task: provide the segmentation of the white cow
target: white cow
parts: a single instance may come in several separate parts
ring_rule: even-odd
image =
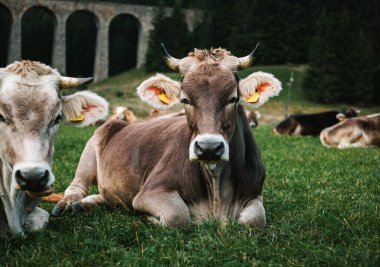
[[[5,68],[0,68],[0,133],[1,137],[0,148],[0,192],[1,196],[0,211],[0,232],[10,232],[14,235],[25,236],[25,231],[35,231],[43,228],[48,221],[49,213],[37,206],[41,197],[50,194],[53,190],[53,186],[55,179],[51,166],[54,149],[53,143],[60,121],[64,120],[78,126],[85,126],[107,116],[108,110],[108,104],[106,100],[93,93],[85,91],[66,96],[61,95],[61,89],[77,87],[89,83],[91,78],[78,79],[61,76],[57,71],[42,63],[29,61],[20,61],[9,65]]]

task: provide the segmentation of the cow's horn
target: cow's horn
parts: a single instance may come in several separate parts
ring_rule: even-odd
[[[241,70],[246,68],[252,65],[255,59],[255,52],[257,51],[259,44],[258,42],[256,46],[254,49],[248,56],[242,57],[239,58],[239,64],[238,69]]]
[[[179,69],[179,59],[172,57],[167,51],[163,43],[161,43],[162,48],[164,56],[164,59],[168,67],[175,71],[178,71]]]
[[[77,87],[85,85],[93,81],[93,79],[92,77],[86,78],[76,78],[61,76],[60,79],[59,84],[59,88],[63,90],[64,89],[68,89]]]

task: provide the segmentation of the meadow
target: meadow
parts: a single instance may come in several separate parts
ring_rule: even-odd
[[[263,192],[268,224],[263,230],[257,230],[232,222],[225,227],[220,226],[215,220],[199,225],[192,224],[185,227],[174,229],[163,228],[149,223],[144,216],[130,211],[102,206],[82,213],[70,213],[62,217],[51,217],[47,228],[41,232],[28,234],[27,239],[23,240],[6,236],[0,237],[0,266],[156,266],[160,265],[183,266],[282,266],[287,265],[304,266],[328,265],[337,266],[380,266],[380,149],[349,149],[345,150],[329,149],[322,146],[318,138],[304,137],[273,136],[271,132],[273,124],[270,119],[266,125],[261,125],[253,131],[260,148],[267,170],[267,174]],[[78,128],[62,125],[55,143],[54,172],[57,179],[55,189],[57,193],[64,191],[73,178],[78,161],[85,144],[96,127]],[[135,70],[95,85],[91,88],[105,95],[113,104],[120,104],[124,98],[142,116],[149,110],[135,98],[134,88],[145,75]],[[302,93],[296,85],[299,79],[295,81],[294,99],[291,110],[323,110],[325,106],[312,104],[302,99]],[[263,112],[281,114],[285,95],[281,96],[266,107]],[[285,80],[288,74],[282,67],[273,67]],[[50,212],[53,204],[41,203],[42,207]],[[122,78],[129,75],[139,78],[127,81]],[[91,193],[97,192],[97,187],[92,187]],[[377,107],[364,110],[370,112]]]

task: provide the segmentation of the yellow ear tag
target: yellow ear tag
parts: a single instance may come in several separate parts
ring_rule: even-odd
[[[258,101],[260,94],[257,90],[253,95],[249,96],[246,101],[250,103],[256,103]]]
[[[160,101],[162,101],[164,103],[169,105],[170,103],[170,101],[165,93],[161,92],[158,97]]]
[[[262,83],[261,85],[256,88],[258,89],[256,89],[254,94],[248,97],[246,101],[250,103],[256,103],[258,100],[261,92],[265,92],[265,89],[269,86],[271,85],[268,83]]]
[[[79,122],[84,120],[84,116],[81,112],[81,114],[75,117],[71,117],[70,120],[72,122]]]

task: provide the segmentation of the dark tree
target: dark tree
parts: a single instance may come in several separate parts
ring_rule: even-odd
[[[146,63],[145,67],[147,71],[169,71],[163,60],[160,43],[164,43],[172,55],[177,58],[181,58],[187,55],[187,53],[191,50],[193,45],[191,41],[190,35],[185,21],[185,17],[181,9],[181,2],[177,1],[172,14],[170,17],[164,17],[164,11],[161,4],[158,8],[153,23],[154,28],[150,33],[148,47],[148,51],[146,57]]]
[[[347,5],[339,8],[340,13],[328,11],[323,12],[317,24],[318,31],[311,46],[310,63],[310,67],[307,72],[304,82],[304,88],[311,99],[323,102],[338,102],[355,103],[357,104],[370,102],[373,97],[373,81],[374,65],[372,48],[369,40],[362,29],[360,24],[354,23],[354,19]]]

